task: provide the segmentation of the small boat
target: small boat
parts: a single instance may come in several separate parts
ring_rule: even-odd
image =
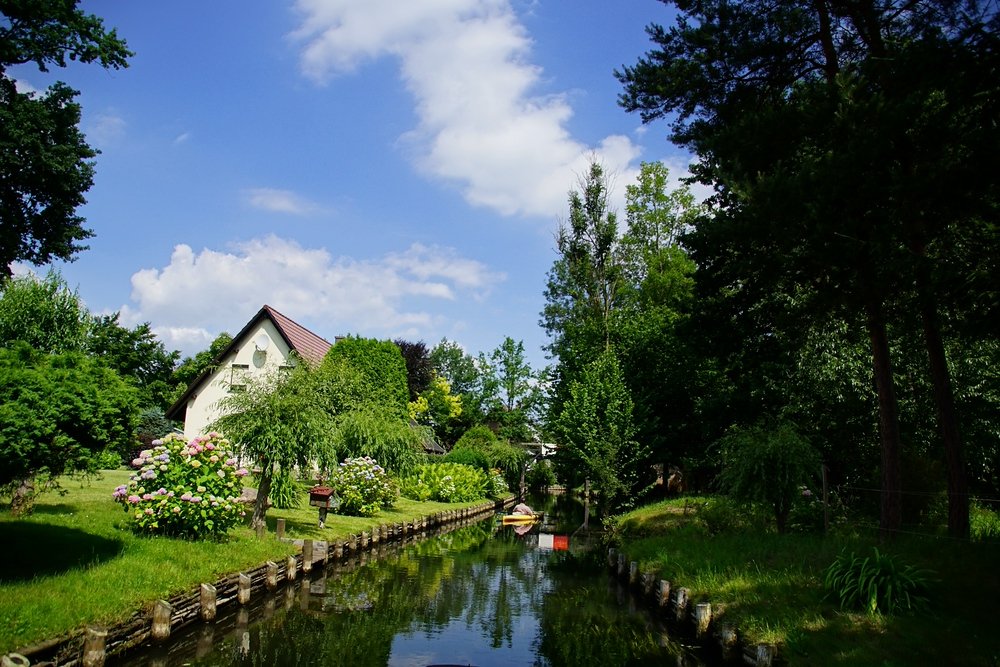
[[[533,523],[541,520],[542,516],[538,514],[533,515],[519,514],[502,515],[502,524],[516,524]]]

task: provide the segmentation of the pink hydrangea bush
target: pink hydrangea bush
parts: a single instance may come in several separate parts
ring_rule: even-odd
[[[136,529],[145,533],[203,537],[223,535],[246,514],[238,499],[242,491],[242,480],[248,473],[230,452],[230,442],[215,432],[186,441],[181,435],[171,434],[160,440],[154,440],[152,449],[143,451],[131,463],[137,470],[128,484],[117,487],[113,494],[115,501],[121,503]]]

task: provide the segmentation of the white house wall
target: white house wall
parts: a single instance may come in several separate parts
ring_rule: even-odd
[[[232,378],[234,365],[247,365],[249,378],[253,378],[272,373],[276,373],[280,367],[294,363],[289,361],[290,350],[270,319],[264,318],[257,326],[251,329],[238,341],[238,345],[221,361],[215,371],[203,381],[195,393],[189,398],[186,408],[184,434],[187,439],[209,432],[208,425],[220,416],[218,402],[230,393],[230,379]],[[269,343],[263,352],[257,351],[255,342],[262,333],[268,337]]]

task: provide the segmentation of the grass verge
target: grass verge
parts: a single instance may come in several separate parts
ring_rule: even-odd
[[[131,470],[105,471],[98,479],[87,481],[63,480],[65,495],[47,494],[39,498],[33,516],[16,521],[6,509],[0,510],[0,655],[70,632],[87,624],[110,624],[127,619],[136,610],[205,582],[294,553],[295,547],[274,537],[277,518],[286,519],[286,537],[331,540],[387,523],[405,522],[440,511],[474,504],[421,503],[401,498],[395,507],[371,518],[328,516],[325,529],[318,529],[317,511],[305,505],[297,510],[268,510],[269,536],[261,541],[245,526],[231,531],[226,541],[197,541],[136,535],[127,528],[125,512],[112,499],[113,488],[128,481]]]
[[[756,525],[731,526],[713,534],[698,512],[700,504],[681,498],[640,508],[617,519],[615,533],[620,548],[646,572],[655,571],[661,578],[691,589],[693,602],[708,601],[742,632],[748,643],[766,642],[779,644],[781,656],[789,665],[1000,665],[1000,637],[996,631],[1000,594],[1000,544],[904,536],[879,549],[895,554],[916,567],[934,570],[937,581],[931,591],[931,608],[927,613],[877,616],[841,611],[832,597],[828,599],[822,583],[824,570],[842,550],[870,553],[876,543],[873,537],[842,529],[829,536],[813,534],[779,534]]]

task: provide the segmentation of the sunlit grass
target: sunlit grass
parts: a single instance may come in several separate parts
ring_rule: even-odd
[[[137,610],[158,600],[193,589],[196,585],[294,553],[295,547],[274,537],[278,517],[286,519],[286,537],[332,540],[388,523],[402,523],[440,511],[476,504],[419,503],[401,498],[395,507],[371,518],[328,516],[325,529],[318,529],[317,510],[305,504],[297,510],[268,510],[268,536],[261,541],[247,526],[232,530],[224,541],[194,541],[171,538],[138,536],[128,529],[123,508],[112,501],[112,489],[128,480],[129,470],[105,471],[98,480],[62,482],[66,495],[51,493],[39,497],[34,515],[16,521],[6,508],[9,500],[0,498],[4,508],[0,512],[0,655],[58,636],[91,623],[109,624],[126,619]]]
[[[940,581],[933,587],[930,613],[875,617],[838,610],[835,599],[827,599],[822,581],[824,570],[844,548],[858,552],[870,551],[875,538],[846,532],[826,537],[815,534],[778,534],[757,524],[711,535],[691,508],[696,501],[679,499],[642,508],[619,519],[617,531],[628,558],[639,562],[641,572],[657,571],[659,577],[690,590],[694,601],[708,601],[723,611],[724,618],[738,627],[747,641],[780,644],[783,657],[792,665],[892,665],[929,664],[1000,665],[1000,637],[995,629],[998,594],[1000,590],[1000,545],[905,536],[879,549],[891,551],[913,566],[933,570]]]

